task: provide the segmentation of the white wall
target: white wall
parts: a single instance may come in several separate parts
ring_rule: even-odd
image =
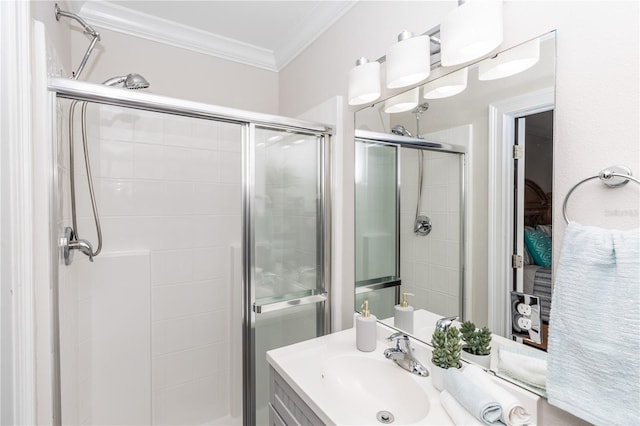
[[[97,105],[88,107],[90,154],[104,241],[101,253],[92,265],[78,252],[71,268],[60,264],[61,360],[63,423],[134,424],[201,424],[231,413],[230,383],[241,379],[232,375],[232,360],[240,349],[231,344],[231,322],[241,314],[232,302],[231,269],[231,247],[241,242],[241,129],[238,125]],[[97,243],[82,160],[80,137],[76,134],[76,176],[79,237],[89,240],[95,248]],[[57,175],[59,179],[59,228],[70,225],[66,120],[60,119]],[[69,109],[66,100],[60,109],[63,114]]]
[[[157,94],[247,110],[274,114],[278,112],[278,77],[277,73],[221,59],[211,56],[95,27],[101,35],[101,40],[96,47],[80,79],[98,83],[115,76],[138,73],[144,76],[151,84],[147,91]],[[78,66],[88,46],[88,37],[78,31],[73,31],[71,39],[72,59],[74,70]]]

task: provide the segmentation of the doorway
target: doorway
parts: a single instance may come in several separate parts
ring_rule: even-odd
[[[552,289],[552,198],[553,176],[553,110],[518,117],[516,121],[513,162],[514,174],[513,242],[511,304],[511,332],[513,337],[526,343],[545,350],[547,345],[547,335]]]

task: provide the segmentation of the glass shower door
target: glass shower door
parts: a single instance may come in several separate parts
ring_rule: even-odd
[[[252,402],[245,405],[245,422],[259,425],[268,423],[269,371],[265,351],[322,335],[329,331],[329,310],[327,294],[329,276],[325,251],[328,246],[328,228],[325,195],[325,163],[327,142],[323,134],[311,134],[250,125],[251,138],[248,151],[249,169],[253,176],[249,177],[249,238],[253,240],[247,244],[249,293],[251,300],[246,342],[255,350],[245,352],[253,355],[245,381],[248,397]],[[256,414],[252,422],[248,409]]]

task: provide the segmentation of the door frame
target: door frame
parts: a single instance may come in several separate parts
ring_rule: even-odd
[[[503,337],[509,337],[510,313],[509,297],[512,274],[511,257],[513,253],[512,243],[513,239],[513,192],[511,188],[514,179],[513,162],[513,142],[515,138],[515,120],[521,117],[555,109],[555,94],[554,87],[548,87],[518,96],[497,102],[489,105],[488,171],[488,269],[487,273],[488,285],[488,325],[492,332]]]

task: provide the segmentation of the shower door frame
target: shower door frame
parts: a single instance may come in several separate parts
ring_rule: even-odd
[[[319,150],[317,186],[318,190],[318,226],[321,237],[317,247],[321,266],[320,277],[322,286],[320,295],[281,302],[293,306],[309,303],[323,304],[322,310],[317,310],[318,332],[330,333],[331,245],[331,197],[330,141],[333,129],[326,125],[291,118],[236,109],[135,91],[129,91],[97,84],[61,78],[50,78],[48,84],[51,99],[58,98],[81,101],[193,118],[239,124],[242,128],[243,173],[242,198],[242,305],[243,415],[243,424],[248,425],[255,423],[255,374],[254,369],[255,349],[254,345],[255,327],[254,257],[252,252],[255,233],[253,197],[255,127],[260,127],[292,131],[316,136],[320,143]],[[52,337],[51,341],[52,371],[52,420],[54,425],[62,425],[61,410],[60,339],[58,303],[58,274],[51,274],[51,317]],[[51,253],[51,263],[58,266],[60,248],[56,236],[52,236],[54,248]],[[52,226],[52,234],[58,231]]]

